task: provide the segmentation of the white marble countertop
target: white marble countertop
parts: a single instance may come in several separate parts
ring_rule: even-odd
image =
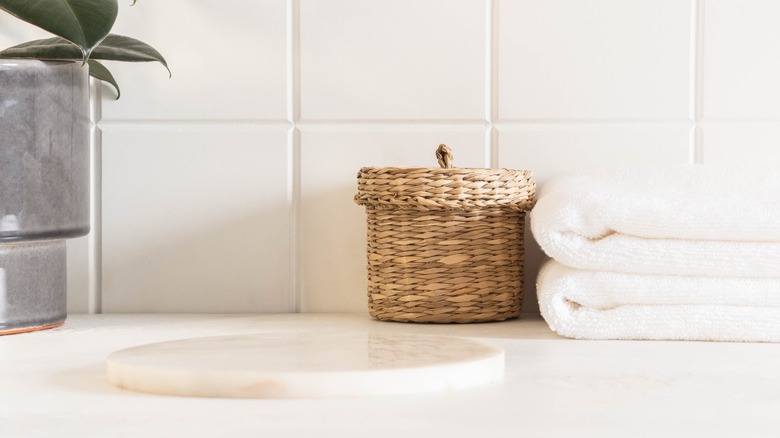
[[[61,329],[28,334],[0,337],[0,437],[57,436],[198,437],[202,436],[357,437],[439,436],[454,437],[518,436],[638,437],[645,436],[777,436],[780,431],[780,344],[741,344],[690,342],[654,342],[576,341],[556,337],[540,319],[528,318],[500,323],[461,325],[422,325],[378,322],[365,315],[294,315],[73,315]],[[318,330],[368,330],[381,332],[442,334],[483,339],[506,348],[506,374],[501,382],[491,386],[448,393],[344,399],[304,400],[207,399],[148,395],[114,389],[105,378],[105,357],[113,351],[141,344],[201,336]]]

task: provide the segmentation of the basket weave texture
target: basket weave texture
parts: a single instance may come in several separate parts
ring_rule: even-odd
[[[535,200],[535,182],[531,171],[501,169],[366,167],[358,172],[358,193],[354,200],[367,208],[368,301],[370,314],[378,319],[403,322],[461,323],[505,320],[519,315],[521,310],[524,254],[524,229],[525,213],[533,207]],[[443,144],[437,153],[445,158],[439,162],[448,167],[452,156]]]

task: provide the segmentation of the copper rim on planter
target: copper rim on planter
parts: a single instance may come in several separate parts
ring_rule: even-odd
[[[452,168],[452,152],[444,145],[440,145],[436,152],[441,168],[365,167],[358,174],[358,191],[355,202],[366,207],[367,217],[368,299],[369,314],[381,320],[405,322],[458,323],[498,321],[519,316],[522,302],[525,214],[535,204],[535,182],[532,172],[525,170],[464,168]]]

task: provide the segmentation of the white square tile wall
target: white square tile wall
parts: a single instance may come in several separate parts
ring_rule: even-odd
[[[286,130],[232,129],[188,130],[122,127],[105,130],[103,134],[102,169],[102,269],[103,311],[111,312],[280,312],[289,310],[289,205],[287,197]]]
[[[554,177],[584,169],[608,169],[623,166],[646,166],[684,164],[690,161],[691,129],[685,125],[644,125],[640,124],[592,125],[575,125],[512,126],[499,128],[499,141],[500,149],[499,166],[503,167],[533,170],[538,184],[542,185]]]
[[[285,0],[232,0],[228,2],[216,0],[165,0],[161,1],[140,1],[130,7],[130,1],[120,1],[120,13],[113,32],[139,39],[158,49],[170,66],[172,75],[170,79],[167,71],[157,63],[127,65],[119,63],[108,63],[123,93],[120,101],[115,102],[105,99],[103,107],[103,120],[266,120],[281,121],[286,118],[286,10]],[[105,86],[103,93],[114,97],[114,91]]]
[[[300,0],[301,120],[400,119],[404,120],[449,119],[483,119],[485,106],[486,2],[473,0],[449,0],[444,4],[438,0]]]
[[[780,118],[780,80],[780,27],[777,23],[777,18],[780,14],[780,2],[768,0],[731,1],[725,0],[707,0],[704,7],[705,22],[703,43],[704,67],[703,87],[704,95],[704,118],[711,120]]]
[[[719,123],[715,124],[705,123],[703,127],[703,140],[706,145],[703,157],[703,163],[708,164],[727,166],[736,166],[759,162],[774,166],[780,167],[780,154],[777,150],[780,146],[780,124],[774,123]]]
[[[498,5],[498,114],[502,120],[581,119],[685,119],[689,117],[691,61],[691,35],[692,11],[691,2],[680,0],[577,0],[525,1],[499,0]]]
[[[23,22],[15,18],[8,14],[0,13],[0,39],[0,49],[2,49],[28,41],[36,39],[49,38],[51,35],[38,28]]]
[[[163,1],[122,2],[117,30],[153,44],[170,60],[173,79],[159,65],[111,65],[124,92],[116,103],[106,87],[95,104],[95,122],[106,134],[95,142],[99,157],[95,190],[100,195],[92,238],[68,245],[72,311],[141,312],[365,311],[364,211],[352,202],[357,169],[369,165],[434,165],[431,150],[442,141],[455,147],[458,165],[530,168],[541,182],[574,170],[642,164],[691,163],[724,164],[780,160],[780,39],[778,2],[765,0],[323,0]],[[11,44],[42,34],[0,15],[0,43]],[[535,312],[534,277],[541,253],[529,240],[526,312]]]

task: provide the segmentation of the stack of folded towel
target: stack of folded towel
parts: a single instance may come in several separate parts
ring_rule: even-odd
[[[728,169],[702,166],[659,169],[631,169],[585,173],[562,178],[543,186],[531,216],[531,227],[536,240],[550,258],[538,273],[537,290],[541,313],[552,329],[563,336],[588,339],[652,339],[750,341],[780,341],[780,175],[768,168]]]

